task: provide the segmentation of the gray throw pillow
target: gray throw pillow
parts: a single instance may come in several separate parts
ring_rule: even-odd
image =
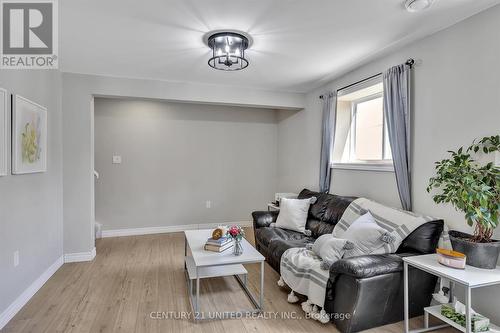
[[[354,244],[346,239],[342,239],[336,238],[331,234],[326,234],[317,238],[312,247],[312,251],[322,259],[321,269],[328,270],[333,263],[338,260],[342,258],[346,250],[353,248]]]
[[[355,244],[352,249],[345,252],[344,258],[348,258],[353,257],[370,254],[372,252],[381,248],[387,243],[393,242],[393,239],[387,231],[376,223],[370,212],[368,212],[361,216],[355,221],[351,225],[342,236],[345,239],[350,241]]]
[[[333,238],[334,237],[330,234],[326,234],[319,236],[312,245],[311,250],[318,256],[320,256],[320,250],[323,245],[331,238]]]

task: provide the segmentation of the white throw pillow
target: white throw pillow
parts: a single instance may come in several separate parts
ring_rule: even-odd
[[[368,212],[361,216],[351,224],[342,237],[347,240],[351,241],[354,245],[353,249],[346,251],[343,257],[347,258],[369,254],[381,248],[387,243],[391,243],[391,238],[386,230],[377,224],[370,212]]]
[[[316,196],[311,198],[303,199],[296,199],[282,198],[280,202],[280,209],[275,226],[279,228],[292,230],[303,233],[310,236],[310,231],[306,233],[305,227],[307,220],[308,213],[310,204],[316,202]]]

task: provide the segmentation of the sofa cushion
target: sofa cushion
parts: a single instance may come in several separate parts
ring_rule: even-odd
[[[311,231],[311,236],[315,238],[317,238],[325,234],[330,234],[333,232],[334,226],[333,224],[329,224],[315,219],[313,218],[309,218],[306,225],[306,229]]]
[[[291,248],[303,248],[310,244],[314,243],[314,239],[308,237],[300,239],[290,239],[288,240],[276,238],[271,241],[269,247],[269,252],[275,260],[279,263],[284,252]]]
[[[270,245],[271,241],[275,239],[279,239],[287,241],[300,241],[305,240],[310,238],[301,233],[294,231],[280,228],[276,227],[263,227],[255,230],[256,239],[264,246],[267,247]]]
[[[297,197],[301,199],[316,197],[317,199],[316,203],[310,205],[307,228],[312,231],[312,236],[316,238],[322,235],[333,231],[333,227],[339,220],[342,216],[345,210],[356,197],[349,197],[311,191],[304,188]]]

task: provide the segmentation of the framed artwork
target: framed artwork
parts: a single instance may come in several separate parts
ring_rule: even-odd
[[[7,167],[8,151],[7,142],[8,136],[7,138],[8,132],[8,95],[6,90],[0,87],[0,176],[4,176],[7,175]]]
[[[47,109],[44,107],[18,95],[12,95],[12,174],[21,174],[41,172],[46,172],[47,156]]]

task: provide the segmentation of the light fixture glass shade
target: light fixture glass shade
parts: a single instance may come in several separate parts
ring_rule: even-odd
[[[212,35],[208,38],[208,45],[212,50],[212,57],[209,59],[208,64],[212,68],[220,70],[231,71],[240,70],[246,68],[249,64],[248,60],[245,57],[245,51],[249,45],[248,38],[240,34],[233,32],[219,32]]]

